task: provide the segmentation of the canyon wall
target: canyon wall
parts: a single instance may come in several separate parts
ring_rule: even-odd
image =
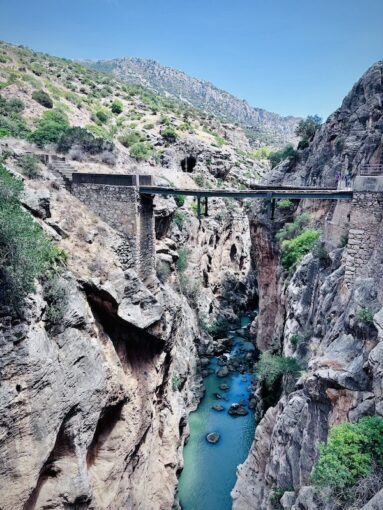
[[[295,207],[293,218],[310,211],[312,224],[323,231],[322,238],[328,252],[326,256],[307,254],[292,275],[287,275],[272,256],[271,274],[277,274],[277,283],[271,284],[258,278],[260,285],[259,292],[277,311],[281,305],[285,313],[271,315],[261,307],[256,330],[259,348],[275,350],[275,338],[281,338],[280,353],[297,359],[306,370],[293,388],[283,383],[279,401],[270,407],[264,406],[253,444],[247,460],[239,467],[237,483],[232,493],[234,510],[254,508],[266,510],[273,509],[272,496],[276,489],[285,493],[278,504],[286,510],[313,510],[322,508],[311,485],[310,474],[318,454],[318,443],[326,440],[329,427],[347,420],[354,422],[364,415],[382,415],[382,328],[381,317],[383,313],[382,284],[382,208],[380,194],[356,195],[351,205],[323,203],[314,208],[307,199]],[[382,62],[371,68],[354,87],[341,106],[318,131],[309,147],[299,153],[298,163],[284,162],[269,175],[268,182],[287,184],[313,184],[313,179],[324,185],[334,185],[336,172],[350,170],[355,175],[364,163],[380,163],[382,158],[383,104]],[[270,225],[267,234],[259,234],[263,222],[258,213],[252,218],[253,249],[274,253],[274,232]],[[359,317],[362,309],[371,310],[374,324],[364,323]],[[342,245],[341,232],[348,232],[348,243]],[[296,347],[291,340],[296,334],[301,339]],[[287,221],[277,212],[276,221]],[[372,500],[365,508],[375,508]]]

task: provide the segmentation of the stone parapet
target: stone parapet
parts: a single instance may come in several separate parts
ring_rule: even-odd
[[[346,284],[350,285],[354,278],[362,274],[364,269],[370,258],[376,245],[379,229],[383,216],[383,193],[361,191],[363,192],[354,192],[352,203],[350,221],[350,227],[347,247],[345,255],[345,278]]]

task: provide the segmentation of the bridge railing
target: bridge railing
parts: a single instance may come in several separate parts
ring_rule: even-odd
[[[129,186],[129,187],[136,186],[152,186],[153,180],[151,175],[144,175],[122,174],[105,174],[83,173],[72,173],[72,179],[73,183],[108,185]]]
[[[378,176],[383,175],[383,164],[364,164],[359,167],[359,172],[357,173],[361,176]]]

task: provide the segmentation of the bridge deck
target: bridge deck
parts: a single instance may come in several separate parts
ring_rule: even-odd
[[[340,190],[333,188],[322,189],[316,188],[299,188],[277,187],[271,186],[266,188],[239,190],[209,189],[181,189],[169,187],[153,186],[139,186],[139,191],[141,194],[160,195],[178,195],[200,197],[221,197],[243,199],[247,198],[260,199],[315,199],[331,199],[335,200],[344,199],[352,199],[353,195],[353,190]]]

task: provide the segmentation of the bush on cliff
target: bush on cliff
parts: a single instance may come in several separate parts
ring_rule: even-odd
[[[276,235],[276,239],[280,242],[287,239],[291,239],[295,237],[302,232],[303,228],[304,227],[309,224],[311,218],[308,213],[304,213],[299,216],[292,222],[287,223],[280,229]]]
[[[37,90],[32,93],[32,98],[37,102],[44,107],[49,109],[53,108],[53,102],[50,96],[45,91],[41,90]]]
[[[38,121],[36,130],[30,135],[30,140],[37,144],[40,147],[52,143],[56,143],[59,141],[60,137],[69,127],[69,123],[67,115],[63,111],[56,109],[44,112],[42,116]]]
[[[286,269],[290,269],[294,267],[312,248],[320,236],[320,232],[316,230],[310,229],[306,230],[296,237],[290,240],[283,240],[281,248],[281,258],[282,266]]]
[[[117,115],[121,113],[122,113],[123,109],[123,105],[121,101],[117,100],[114,100],[111,105],[111,109],[112,113],[117,114]]]
[[[329,488],[333,496],[338,500],[354,502],[359,499],[361,486],[370,483],[373,475],[382,482],[381,470],[383,466],[383,419],[376,416],[362,417],[357,423],[342,423],[331,428],[326,443],[322,443],[319,447],[319,457],[316,462],[312,474],[312,480],[318,488]],[[360,501],[361,506],[367,501]]]
[[[22,209],[20,202],[20,197],[23,187],[22,182],[10,175],[2,165],[0,165],[0,305],[10,305],[12,312],[20,313],[25,297],[34,290],[35,280],[64,263],[66,259],[65,253],[60,250],[48,239],[40,226],[33,220],[31,216]]]
[[[114,150],[114,143],[105,139],[100,137],[96,137],[86,129],[79,127],[69,127],[62,132],[57,141],[57,150],[64,153],[68,152],[72,147],[76,147],[91,155],[99,154],[105,151],[110,152]]]
[[[21,115],[24,108],[24,103],[20,100],[16,98],[7,99],[1,96],[0,97],[0,138],[11,136],[19,138],[23,138],[27,137],[29,133],[29,129]]]
[[[298,152],[294,149],[293,145],[289,144],[282,149],[275,151],[271,152],[268,157],[268,158],[271,163],[272,169],[276,166],[282,161],[286,159],[293,163],[299,160]]]
[[[316,132],[319,128],[323,120],[317,115],[313,115],[301,120],[296,128],[295,133],[297,136],[301,138],[300,148],[307,148],[308,144],[313,138]]]
[[[260,355],[260,359],[256,364],[256,371],[259,379],[265,383],[270,388],[280,379],[284,376],[288,376],[291,380],[295,380],[299,378],[302,372],[302,368],[298,361],[294,358],[276,355],[269,352],[265,352]]]
[[[153,154],[153,148],[151,144],[144,142],[139,142],[134,144],[133,144],[130,149],[130,156],[134,158],[139,161],[143,160],[147,160],[151,158]]]

